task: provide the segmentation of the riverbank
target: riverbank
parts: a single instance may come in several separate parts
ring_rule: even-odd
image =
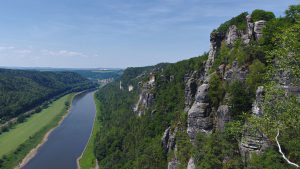
[[[94,95],[94,99],[96,108],[96,114],[94,119],[93,128],[88,142],[83,152],[79,158],[77,160],[77,165],[78,169],[96,169],[98,168],[97,164],[98,166],[97,160],[94,154],[94,140],[95,142],[97,132],[100,130],[100,126],[101,126],[98,120],[98,119],[100,115],[100,104],[99,100],[95,97],[95,93]]]
[[[2,156],[0,163],[0,168],[13,168],[17,166],[17,168],[21,167],[33,157],[38,149],[47,139],[52,130],[61,123],[68,111],[68,105],[65,104],[66,102],[71,103],[72,99],[73,99],[75,94],[69,94],[60,98],[49,105],[49,107],[43,110],[39,113],[33,115],[24,122],[17,125],[7,133],[3,133],[0,137],[0,157]]]

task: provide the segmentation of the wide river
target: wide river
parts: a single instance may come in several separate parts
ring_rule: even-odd
[[[93,122],[95,117],[95,105],[93,96],[94,92],[85,92],[78,95],[74,97],[70,111],[68,115],[61,124],[61,125],[54,130],[50,135],[47,142],[39,149],[36,155],[23,169],[77,169],[76,159],[80,156],[84,149],[88,141],[93,126]]]

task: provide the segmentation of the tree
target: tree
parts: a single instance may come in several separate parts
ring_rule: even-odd
[[[266,93],[264,97],[263,110],[263,114],[261,118],[253,117],[252,122],[258,126],[270,139],[276,142],[279,152],[288,164],[299,167],[298,163],[300,162],[300,150],[297,142],[300,140],[300,101],[298,97],[289,91],[289,87],[294,86],[300,86],[300,53],[299,55],[300,45],[299,39],[300,35],[300,24],[296,23],[289,28],[285,29],[282,34],[278,34],[274,37],[277,39],[275,48],[269,52],[267,56],[269,64],[267,74],[269,80],[265,87]]]
[[[285,11],[286,15],[286,17],[292,20],[293,21],[299,21],[300,17],[300,5],[291,5],[288,10]]]
[[[255,22],[261,20],[269,21],[275,18],[275,16],[273,12],[261,10],[259,9],[257,9],[253,11],[251,15],[253,21]]]

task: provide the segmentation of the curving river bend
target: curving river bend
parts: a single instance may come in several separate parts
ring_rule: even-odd
[[[59,126],[49,135],[48,140],[38,151],[38,152],[34,158],[30,160],[28,164],[21,169],[76,169],[77,167],[76,161],[83,151],[88,141],[90,134],[92,130],[96,110],[93,96],[94,92],[85,92],[79,94],[74,97],[69,114],[67,116]]]

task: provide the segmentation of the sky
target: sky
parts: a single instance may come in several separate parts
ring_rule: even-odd
[[[274,12],[277,17],[284,16],[284,11],[291,5],[299,4],[300,0],[0,0],[0,66],[17,67],[46,67],[69,68],[121,68],[151,65],[163,62],[174,62],[200,55],[209,50],[209,35],[211,31],[227,20],[245,11],[250,12],[255,9],[262,9]]]

